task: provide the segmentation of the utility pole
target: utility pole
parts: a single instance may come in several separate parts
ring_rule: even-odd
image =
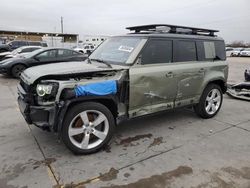
[[[61,17],[61,33],[63,33],[63,17]]]

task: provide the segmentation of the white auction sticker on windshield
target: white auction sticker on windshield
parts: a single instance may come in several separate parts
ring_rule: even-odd
[[[131,50],[135,49],[133,47],[125,46],[120,46],[118,49],[118,50],[123,51],[129,52],[129,53],[133,51]]]

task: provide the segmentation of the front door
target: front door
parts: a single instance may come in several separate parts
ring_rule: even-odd
[[[129,71],[130,83],[129,106],[129,116],[133,117],[151,113],[167,109],[170,109],[174,107],[174,101],[176,97],[177,91],[177,79],[173,70],[172,56],[173,44],[173,40],[163,39],[150,39],[143,50],[138,59],[135,65],[131,67]]]
[[[55,49],[50,49],[52,50],[47,50],[35,56],[35,58],[37,61],[38,62],[34,62],[32,65],[32,66],[41,65],[49,63],[54,63],[58,61],[57,56],[57,50]]]

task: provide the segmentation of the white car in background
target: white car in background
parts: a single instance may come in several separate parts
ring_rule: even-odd
[[[4,52],[0,53],[0,61],[8,58],[11,58],[19,56],[24,55],[33,51],[43,48],[44,47],[36,46],[22,46],[24,47],[20,47],[10,52]]]
[[[244,50],[244,48],[234,48],[233,51],[232,50],[230,56],[233,57],[239,57],[242,50]]]
[[[250,57],[250,48],[247,48],[245,49],[240,52],[240,56],[243,56]]]
[[[78,47],[74,48],[75,51],[86,54],[91,54],[95,48],[92,44],[88,44],[84,45],[82,47]]]
[[[227,57],[231,56],[231,54],[234,49],[231,47],[226,47],[226,55]]]

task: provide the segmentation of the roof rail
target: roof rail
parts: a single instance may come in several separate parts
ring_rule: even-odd
[[[213,34],[220,31],[218,30],[207,29],[191,27],[174,25],[164,24],[152,24],[150,25],[144,25],[129,27],[125,28],[136,33],[141,33],[142,31],[151,32],[164,32],[182,34],[188,34],[199,35],[212,36],[216,36]],[[166,28],[165,30],[158,28],[161,27],[166,27],[170,29],[166,31]],[[181,29],[184,30],[192,30],[188,32],[187,31],[183,32],[184,31],[177,31]]]

